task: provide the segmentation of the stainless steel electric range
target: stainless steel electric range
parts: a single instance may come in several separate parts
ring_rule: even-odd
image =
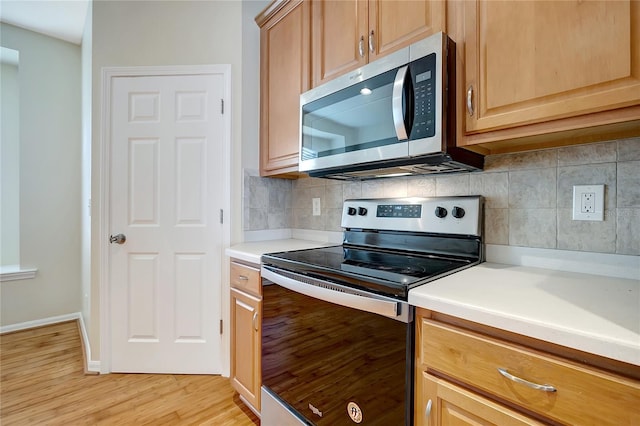
[[[262,426],[311,425],[411,425],[413,417],[414,311],[407,303],[409,289],[483,262],[483,199],[479,196],[381,199],[357,199],[344,201],[342,220],[344,231],[343,245],[268,254],[262,256],[263,300],[262,343],[262,401],[261,422]]]

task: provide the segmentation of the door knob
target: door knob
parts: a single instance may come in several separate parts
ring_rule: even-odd
[[[110,243],[124,244],[126,240],[126,236],[123,234],[118,234],[116,235],[111,235],[109,239],[110,241]]]

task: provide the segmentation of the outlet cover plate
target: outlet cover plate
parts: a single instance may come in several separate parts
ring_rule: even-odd
[[[604,185],[573,185],[573,212],[572,219],[575,220],[598,221],[604,221]]]

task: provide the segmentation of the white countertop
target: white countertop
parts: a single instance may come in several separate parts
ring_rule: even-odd
[[[640,258],[633,256],[594,255],[553,250],[539,250],[487,245],[487,262],[437,280],[411,290],[408,295],[410,304],[531,337],[640,366]],[[337,244],[297,238],[240,243],[225,250],[228,256],[256,264],[260,263],[261,254],[333,245]],[[596,273],[616,274],[621,277],[596,275]],[[588,274],[575,271],[588,271]]]
[[[226,255],[237,259],[256,264],[260,264],[262,254],[320,247],[332,245],[337,245],[331,243],[297,239],[293,239],[271,240],[261,241],[241,243],[230,247],[225,250]]]
[[[494,263],[483,263],[416,288],[409,291],[409,303],[413,305],[505,330],[640,366],[640,280],[608,277],[524,266],[517,266]]]

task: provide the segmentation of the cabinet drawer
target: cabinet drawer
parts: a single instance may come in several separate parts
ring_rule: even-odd
[[[475,426],[480,425],[521,426],[543,426],[544,424],[534,419],[503,406],[486,398],[441,379],[435,377],[423,371],[422,376],[422,385],[425,391],[423,403],[418,408],[416,412],[416,426],[443,425]]]
[[[421,363],[430,371],[447,375],[475,388],[559,422],[575,425],[585,424],[604,425],[640,425],[640,383],[602,371],[561,360],[523,347],[422,318],[421,326],[422,340],[419,354]],[[537,384],[551,386],[555,391],[536,389],[518,380],[518,378]],[[510,379],[499,372],[498,368],[515,377]]]
[[[261,295],[261,286],[260,273],[259,269],[235,262],[231,260],[230,267],[230,282],[232,287],[246,291],[257,295]]]

